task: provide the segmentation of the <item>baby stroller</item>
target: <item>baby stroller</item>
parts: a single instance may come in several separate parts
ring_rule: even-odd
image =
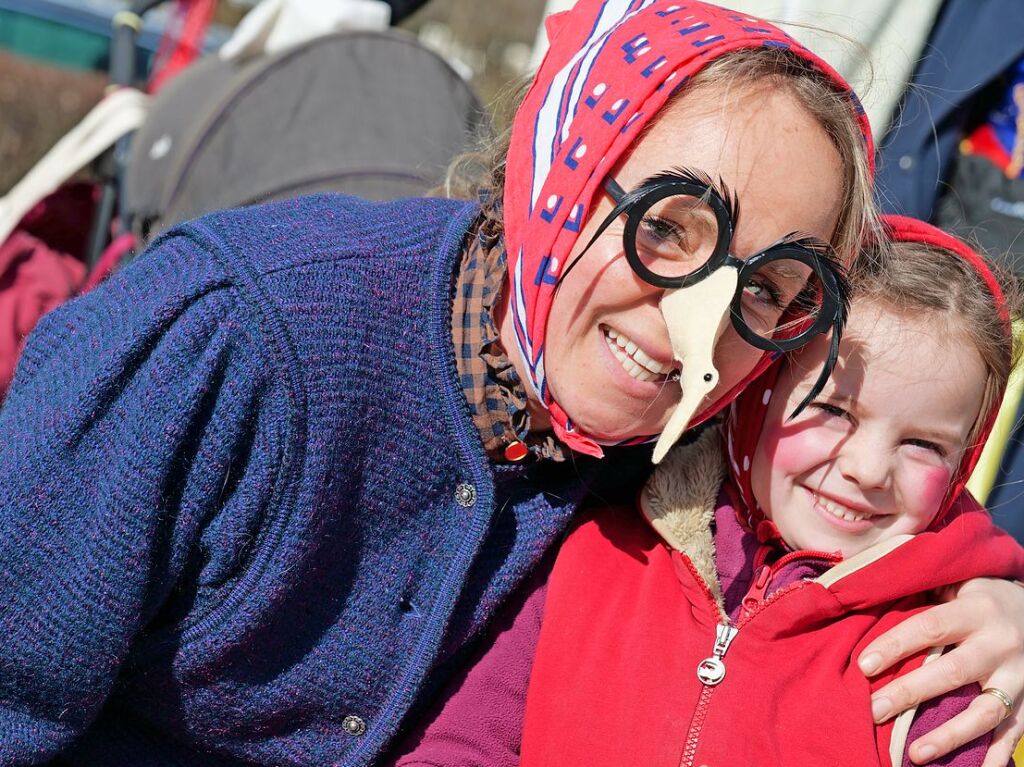
[[[239,63],[210,57],[189,68],[157,96],[148,119],[135,136],[124,177],[122,211],[126,227],[143,243],[167,227],[210,211],[321,191],[340,191],[372,199],[386,199],[423,194],[440,184],[449,161],[488,128],[484,113],[471,89],[443,59],[423,47],[415,38],[395,30],[339,32],[319,37],[277,54]]]

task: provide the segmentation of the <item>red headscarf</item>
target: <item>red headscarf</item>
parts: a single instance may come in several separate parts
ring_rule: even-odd
[[[663,0],[579,0],[572,10],[548,17],[547,29],[551,45],[515,118],[508,156],[503,206],[510,281],[510,307],[520,350],[529,368],[528,384],[550,412],[556,435],[572,449],[598,457],[603,453],[595,440],[577,431],[546,386],[544,353],[546,326],[559,274],[588,214],[592,198],[608,172],[673,93],[711,61],[739,48],[785,47],[813,65],[849,95],[861,125],[868,158],[874,154],[866,115],[849,86],[831,67],[780,30],[762,20],[704,3]],[[746,380],[705,415],[722,407]],[[747,380],[768,364],[768,359]]]
[[[726,420],[726,438],[727,456],[732,487],[735,491],[737,511],[744,525],[757,533],[762,540],[777,538],[779,533],[755,502],[751,485],[751,460],[763,427],[767,410],[783,361],[779,360],[733,402]],[[1006,324],[1006,332],[1011,335],[1012,329],[1005,298],[994,275],[979,255],[958,239],[922,221],[900,216],[883,216],[885,235],[895,242],[915,242],[934,246],[952,252],[972,265],[989,289],[994,309]],[[979,438],[965,453],[954,477],[954,483],[935,519],[940,520],[955,504],[980,457],[999,410],[998,401],[986,415]]]

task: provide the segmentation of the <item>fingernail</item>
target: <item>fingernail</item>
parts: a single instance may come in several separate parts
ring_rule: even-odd
[[[877,653],[871,653],[859,659],[859,666],[863,673],[868,674],[873,674],[877,672],[881,665],[881,655]]]
[[[916,751],[917,756],[916,759],[919,762],[924,762],[931,761],[936,756],[938,749],[933,745],[929,744],[921,747]]]
[[[880,723],[886,719],[890,714],[892,710],[892,705],[890,700],[886,697],[872,698],[871,708],[873,717],[876,723]]]

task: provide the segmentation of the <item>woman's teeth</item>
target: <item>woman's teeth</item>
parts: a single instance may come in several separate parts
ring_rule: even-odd
[[[857,512],[836,502],[827,499],[820,496],[815,496],[816,503],[832,515],[840,519],[847,521],[859,521],[871,518],[873,514]]]
[[[605,332],[605,339],[611,351],[629,375],[638,380],[646,382],[650,382],[666,376],[672,372],[672,366],[660,364],[651,358],[634,342],[623,334],[609,328]]]

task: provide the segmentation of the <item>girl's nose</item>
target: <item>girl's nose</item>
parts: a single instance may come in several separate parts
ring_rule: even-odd
[[[892,470],[890,456],[880,443],[865,436],[853,434],[840,448],[836,461],[837,468],[844,479],[857,485],[863,490],[876,490],[888,488],[891,482]]]

